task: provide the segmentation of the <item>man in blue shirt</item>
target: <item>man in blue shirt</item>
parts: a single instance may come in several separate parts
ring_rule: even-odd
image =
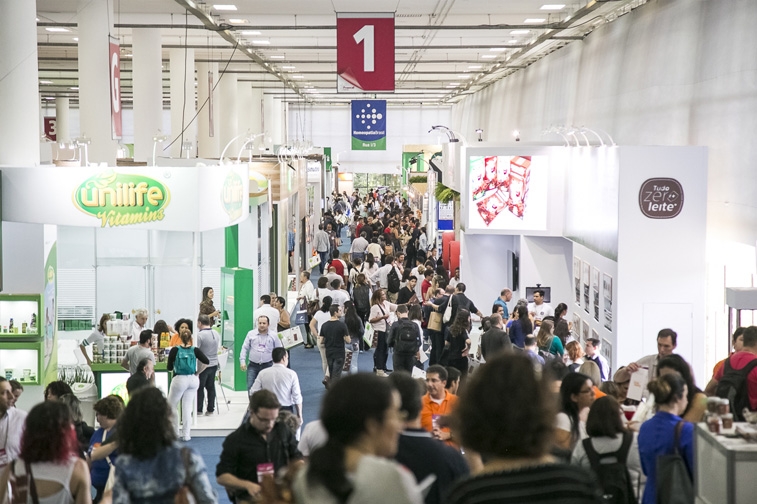
[[[244,341],[240,354],[240,369],[247,372],[247,388],[248,392],[252,387],[259,372],[263,369],[269,368],[273,365],[272,358],[272,352],[274,348],[283,346],[281,341],[273,330],[269,330],[269,317],[262,315],[257,318],[257,328],[248,332]]]
[[[495,305],[502,306],[504,310],[504,315],[503,313],[502,317],[506,321],[509,317],[509,312],[507,304],[512,298],[513,292],[508,288],[506,288],[501,291],[500,297],[496,298],[493,304]]]

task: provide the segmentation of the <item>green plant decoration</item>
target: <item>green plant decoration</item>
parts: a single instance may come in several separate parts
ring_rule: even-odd
[[[440,203],[448,203],[454,200],[459,199],[460,193],[438,182],[437,181],[435,189],[435,196],[436,200]]]

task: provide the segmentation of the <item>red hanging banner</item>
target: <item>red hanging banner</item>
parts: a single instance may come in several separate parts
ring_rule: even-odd
[[[376,92],[393,92],[395,88],[395,30],[393,13],[337,13],[337,91],[345,93]]]

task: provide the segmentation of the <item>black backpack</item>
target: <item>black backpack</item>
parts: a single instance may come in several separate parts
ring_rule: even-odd
[[[757,359],[754,359],[741,369],[737,370],[732,367],[730,362],[731,356],[724,362],[724,371],[723,375],[719,381],[716,390],[717,397],[728,399],[730,403],[730,408],[735,420],[741,422],[745,421],[743,414],[744,408],[751,410],[751,406],[749,400],[747,378],[749,374],[757,365]]]
[[[694,504],[695,501],[692,478],[685,461],[680,452],[680,436],[685,423],[682,419],[675,427],[674,450],[673,454],[659,455],[656,461],[656,477],[657,481],[656,504]]]
[[[366,285],[358,285],[353,288],[353,298],[356,310],[360,312],[367,313],[370,309],[370,286]]]
[[[400,319],[397,324],[395,330],[394,348],[396,353],[414,353],[418,351],[418,325],[407,319]]]
[[[623,435],[623,443],[617,452],[599,454],[594,448],[590,438],[583,440],[583,445],[592,468],[603,491],[603,502],[607,504],[629,504],[637,502],[626,463],[633,439],[633,434],[626,431]],[[608,458],[610,462],[601,462]]]
[[[387,282],[388,292],[393,293],[398,293],[400,289],[400,278],[397,272],[395,267],[392,265],[390,270],[387,276]]]

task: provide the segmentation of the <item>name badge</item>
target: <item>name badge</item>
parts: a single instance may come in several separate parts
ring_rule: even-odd
[[[258,484],[262,483],[263,477],[267,475],[274,476],[274,464],[272,463],[257,464],[257,472]]]

